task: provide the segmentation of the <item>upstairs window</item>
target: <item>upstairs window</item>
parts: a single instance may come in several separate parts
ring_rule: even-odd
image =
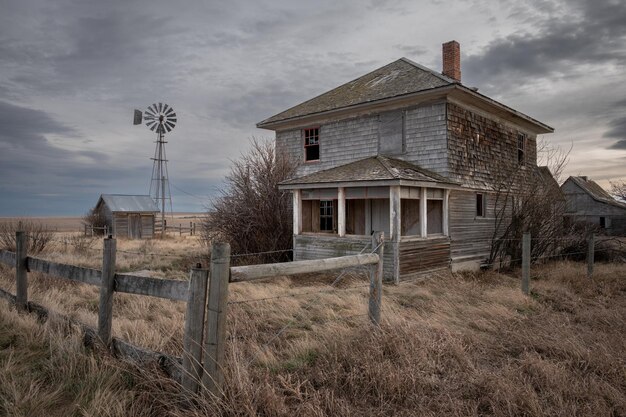
[[[328,231],[333,232],[333,200],[320,200],[320,231]]]
[[[304,129],[304,143],[305,161],[319,161],[320,157],[319,146],[319,128],[312,128],[308,129]]]
[[[518,164],[520,165],[524,165],[525,161],[525,151],[526,139],[526,135],[522,134],[518,134],[517,140],[518,158]]]
[[[485,206],[486,208],[485,200],[485,196],[486,195],[478,193],[480,194],[476,194],[476,217],[485,217]]]

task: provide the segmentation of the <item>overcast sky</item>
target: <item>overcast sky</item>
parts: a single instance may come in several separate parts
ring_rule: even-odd
[[[132,111],[160,101],[172,105],[178,114],[178,125],[168,137],[167,151],[174,211],[202,211],[221,184],[231,161],[247,150],[251,137],[273,138],[273,132],[255,129],[256,122],[404,56],[440,72],[442,43],[454,39],[461,43],[463,83],[554,127],[557,132],[543,137],[566,150],[572,148],[566,175],[588,175],[606,187],[611,179],[626,178],[626,9],[622,0],[502,1],[337,1],[254,0],[248,1],[140,1],[0,0],[0,216],[29,215],[81,215],[94,205],[100,193],[148,194],[155,135],[144,126],[132,126]]]

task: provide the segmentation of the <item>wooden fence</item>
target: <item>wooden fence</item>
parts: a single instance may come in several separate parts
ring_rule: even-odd
[[[101,270],[63,264],[28,256],[26,234],[20,231],[16,233],[16,252],[0,251],[0,262],[16,268],[16,296],[0,289],[0,294],[14,302],[20,310],[43,311],[42,316],[49,314],[45,308],[28,300],[28,272],[40,272],[57,278],[70,280],[100,287],[97,331],[81,324],[82,328],[112,350],[114,354],[140,362],[158,360],[162,368],[172,377],[178,380],[186,391],[196,393],[201,387],[214,395],[219,396],[222,391],[224,354],[229,282],[236,283],[278,276],[329,271],[359,266],[368,266],[370,271],[369,317],[374,324],[379,325],[382,288],[383,233],[375,233],[372,237],[372,253],[332,258],[315,261],[300,261],[276,264],[230,267],[230,244],[216,243],[212,245],[210,269],[202,269],[200,265],[190,271],[190,281],[162,279],[115,273],[116,240],[110,237],[104,239]],[[112,337],[113,300],[115,292],[157,297],[187,302],[185,315],[182,360],[162,353],[149,351]]]
[[[173,233],[177,233],[181,236],[184,234],[188,234],[191,236],[197,235],[197,223],[193,222],[189,222],[188,226],[182,224],[176,225],[167,225],[167,218],[163,223],[159,220],[155,220],[155,235],[162,232],[164,223],[165,227],[165,232],[168,233],[168,232]]]

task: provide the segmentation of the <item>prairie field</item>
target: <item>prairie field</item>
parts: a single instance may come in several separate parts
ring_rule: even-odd
[[[60,322],[54,315],[43,324],[31,315],[17,313],[6,301],[0,301],[0,415],[19,416],[436,416],[626,416],[626,264],[596,263],[594,281],[587,280],[585,263],[560,261],[532,267],[531,296],[521,294],[519,272],[438,273],[415,281],[384,286],[381,328],[372,327],[367,317],[367,276],[357,269],[343,275],[336,289],[329,286],[338,274],[297,276],[230,285],[224,395],[220,400],[201,395],[190,400],[181,395],[179,386],[155,368],[142,369],[115,359],[100,347],[84,347],[79,330]],[[116,293],[114,303],[113,335],[152,350],[181,355],[185,304],[180,302]],[[195,237],[173,237],[163,240],[138,241],[118,240],[117,270],[185,280],[195,262],[207,263],[208,249]],[[96,326],[99,288],[30,273],[29,298],[58,313]],[[58,262],[100,268],[101,239],[56,233],[54,242],[37,256]],[[0,287],[15,294],[14,271],[0,264]]]

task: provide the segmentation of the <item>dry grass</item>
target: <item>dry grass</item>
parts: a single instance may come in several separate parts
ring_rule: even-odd
[[[561,416],[626,415],[626,266],[622,264],[597,264],[594,283],[585,279],[585,264],[565,262],[534,267],[531,297],[522,296],[517,278],[493,272],[474,274],[442,274],[417,282],[384,287],[382,328],[372,329],[366,317],[367,287],[352,288],[364,281],[357,273],[347,277],[340,290],[322,292],[335,276],[283,278],[263,282],[231,285],[230,301],[266,298],[298,293],[318,293],[229,306],[225,399],[219,403],[205,397],[184,408],[176,386],[155,371],[140,371],[84,349],[75,333],[7,311],[7,304],[0,304],[0,412],[10,415],[49,415],[220,415],[224,416],[425,415]],[[146,297],[115,294],[114,334],[148,348],[180,355],[184,304]],[[88,323],[96,324],[98,291],[94,287],[63,283],[31,273],[31,292],[33,300]],[[202,249],[198,242],[187,239],[152,243],[150,250],[185,255]],[[186,264],[170,262],[159,274],[186,278]],[[144,268],[149,259],[117,257],[125,268]],[[61,261],[97,265],[97,258],[73,253]],[[0,287],[14,291],[10,270],[0,269]],[[117,242],[121,250],[140,251],[144,242]],[[288,323],[293,323],[277,339],[273,336]],[[48,253],[43,256],[58,259],[59,253]]]

